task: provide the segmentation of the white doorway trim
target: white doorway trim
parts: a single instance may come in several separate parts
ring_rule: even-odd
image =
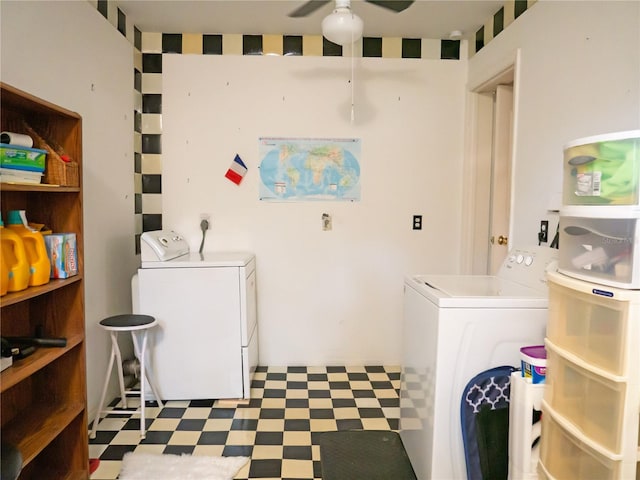
[[[508,238],[512,238],[513,220],[514,178],[516,168],[519,107],[521,51],[517,49],[475,84],[467,85],[467,105],[465,143],[465,155],[463,173],[461,260],[461,274],[487,274],[489,267],[489,224],[491,216],[491,167],[493,120],[493,92],[498,84],[513,84],[513,115],[509,205],[509,221]]]

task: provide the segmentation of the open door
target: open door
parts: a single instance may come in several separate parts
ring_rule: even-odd
[[[514,112],[515,99],[514,92],[515,66],[511,65],[507,68],[469,92],[470,106],[470,137],[465,180],[465,201],[466,207],[463,229],[466,234],[466,246],[463,259],[463,268],[466,273],[482,275],[496,273],[510,249],[509,241],[511,206],[511,179],[513,152]]]
[[[493,145],[490,208],[490,224],[488,273],[495,274],[502,264],[509,250],[509,227],[511,196],[511,172],[513,117],[513,85],[497,85],[494,98]]]

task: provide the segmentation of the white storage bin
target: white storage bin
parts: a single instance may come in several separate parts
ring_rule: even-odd
[[[608,372],[613,375],[636,375],[638,368],[638,345],[640,317],[640,292],[636,291],[604,287],[576,280],[560,273],[550,272],[547,275],[549,291],[549,320],[547,326],[547,338],[557,346]]]
[[[640,205],[640,130],[635,130],[582,138],[569,143],[564,148],[563,191],[563,205]]]
[[[547,343],[547,354],[548,370],[554,374],[548,378],[544,394],[544,400],[552,409],[576,427],[581,433],[606,449],[616,454],[620,453],[622,438],[620,434],[625,428],[625,405],[627,386],[625,382],[618,382],[596,375],[588,370],[579,366],[564,358],[554,349],[553,345]]]
[[[610,210],[615,216],[608,215],[601,207],[591,207],[592,211],[588,212],[589,206],[580,208],[563,208],[560,213],[560,245],[558,261],[558,270],[568,275],[585,280],[625,289],[640,289],[640,210],[630,209],[625,213],[619,209]]]

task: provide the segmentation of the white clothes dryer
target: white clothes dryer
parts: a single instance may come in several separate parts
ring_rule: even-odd
[[[132,280],[133,312],[155,316],[159,323],[151,338],[151,363],[158,390],[163,399],[172,400],[250,398],[250,383],[258,363],[258,333],[256,305],[255,255],[247,252],[218,252],[190,253],[187,242],[177,233],[170,231],[143,232],[141,239],[141,267]]]
[[[450,480],[467,478],[460,417],[460,404],[463,390],[469,380],[482,371],[501,365],[520,366],[520,347],[543,344],[547,319],[548,297],[546,283],[546,271],[557,269],[557,251],[543,246],[512,250],[496,276],[472,275],[419,275],[406,277],[404,286],[403,345],[403,357],[400,399],[400,434],[418,480]]]

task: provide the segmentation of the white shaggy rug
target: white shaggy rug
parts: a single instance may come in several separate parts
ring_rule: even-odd
[[[138,453],[130,452],[125,454],[123,458],[119,480],[231,480],[250,458],[247,457],[221,457],[182,455]]]

